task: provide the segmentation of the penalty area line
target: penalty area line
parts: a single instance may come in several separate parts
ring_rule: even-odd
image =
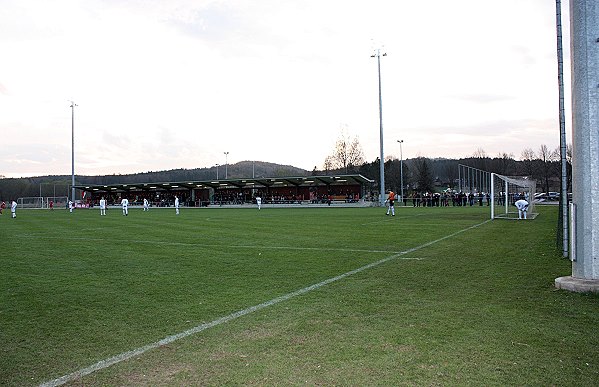
[[[122,362],[151,350],[164,346],[176,341],[201,332],[210,328],[223,324],[241,317],[277,304],[318,289],[327,285],[401,257],[402,256],[422,249],[488,223],[490,220],[471,226],[448,235],[413,248],[406,250],[339,275],[309,286],[233,313],[184,331],[164,338],[160,340],[97,362],[90,366],[81,369],[53,380],[42,383],[39,387],[53,387],[62,385],[111,366]]]

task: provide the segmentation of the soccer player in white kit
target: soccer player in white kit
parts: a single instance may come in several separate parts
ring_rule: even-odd
[[[149,203],[147,199],[145,197],[143,200],[143,211],[148,211],[149,209]]]
[[[260,196],[256,196],[256,201],[259,211],[261,208],[261,201],[262,201]]]
[[[106,215],[106,201],[103,196],[99,201],[100,211],[100,215],[102,216]]]
[[[519,200],[515,202],[515,206],[517,207],[519,215],[518,219],[527,219],[527,212],[529,204],[526,200],[522,199],[519,199]]]
[[[122,198],[121,204],[122,206],[122,211],[124,216],[128,216],[128,203],[129,203],[127,198]]]
[[[179,199],[176,195],[175,198],[175,199],[174,203],[176,211],[177,216],[179,213]]]
[[[70,211],[72,214],[73,210],[73,202],[70,200],[69,199],[68,205],[69,209],[69,213]]]
[[[17,202],[13,200],[11,203],[11,214],[12,218],[16,218],[16,214]]]

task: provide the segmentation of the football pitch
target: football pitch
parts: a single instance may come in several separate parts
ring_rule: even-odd
[[[488,220],[489,207],[397,208],[395,217],[386,216],[383,208],[253,208],[240,209],[182,209],[178,216],[173,209],[130,209],[126,218],[114,207],[101,217],[98,210],[17,210],[16,220],[5,212],[0,218],[0,385],[16,386],[41,385],[368,385],[595,385],[599,384],[599,296],[554,290],[554,278],[571,274],[570,262],[561,258],[555,246],[557,206],[536,207],[540,215],[533,221]]]

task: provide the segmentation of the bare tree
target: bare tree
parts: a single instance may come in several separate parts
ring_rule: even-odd
[[[497,158],[493,159],[492,168],[493,171],[502,175],[509,175],[511,172],[515,164],[514,155],[510,153],[510,154],[504,152],[499,154],[498,154]]]
[[[479,147],[473,154],[472,158],[486,158],[488,157],[486,153],[483,148]]]
[[[521,161],[522,173],[527,176],[531,176],[532,177],[536,175],[535,170],[535,164],[536,156],[534,151],[530,148],[527,148],[522,151],[521,156]]]
[[[329,155],[329,156],[326,157],[323,165],[323,169],[328,173],[330,170],[334,169],[334,164],[333,157]]]
[[[332,169],[342,169],[348,174],[350,170],[354,170],[364,163],[364,158],[362,148],[357,137],[350,139],[343,131],[337,140],[337,141],[332,155],[327,156],[325,163],[329,162]]]
[[[542,144],[540,147],[538,155],[540,161],[539,176],[542,180],[544,185],[545,192],[549,192],[550,182],[551,177],[555,174],[552,173],[553,165],[553,161],[555,160],[556,156],[555,152],[551,152],[546,145]],[[557,157],[559,158],[559,153],[557,153]]]
[[[480,146],[473,154],[472,159],[473,157],[472,162],[474,167],[482,170],[488,170],[488,164],[489,158],[484,150]]]

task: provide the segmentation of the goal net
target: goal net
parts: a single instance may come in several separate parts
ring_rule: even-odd
[[[499,218],[504,219],[518,219],[518,211],[514,204],[517,200],[522,199],[526,200],[529,204],[527,214],[527,219],[533,219],[537,216],[534,205],[534,195],[536,191],[536,181],[527,177],[509,177],[493,173],[491,175],[491,219]]]
[[[17,199],[17,204],[19,208],[43,208],[44,201],[43,197],[22,197]]]
[[[64,196],[53,196],[49,197],[45,197],[44,200],[44,208],[49,209],[51,203],[53,209],[65,209],[67,205],[68,201],[68,197]]]
[[[44,209],[50,209],[50,204],[52,201],[52,208],[60,209],[65,208],[68,201],[68,198],[65,196],[58,196],[54,197],[22,197],[17,199],[17,204],[19,208]]]

